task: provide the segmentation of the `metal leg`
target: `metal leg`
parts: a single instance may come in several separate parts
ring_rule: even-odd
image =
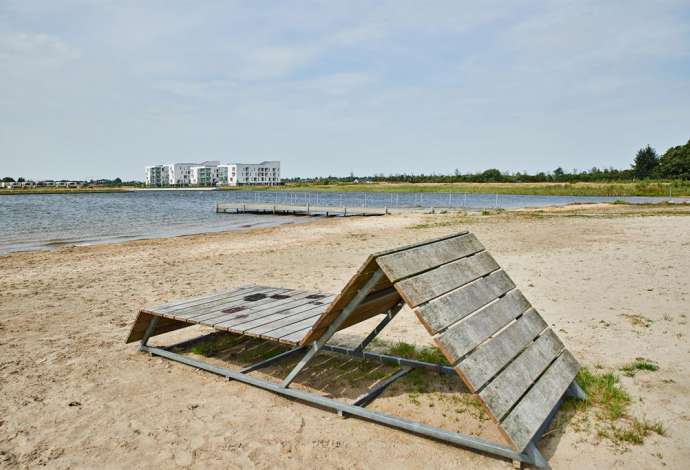
[[[524,451],[524,453],[528,460],[530,460],[533,465],[538,468],[547,469],[551,468],[547,460],[541,453],[535,444],[532,441]]]
[[[576,381],[573,381],[565,392],[567,396],[579,399],[580,400],[587,400],[587,396],[583,389],[578,385]]]
[[[281,386],[286,389],[294,379],[306,365],[319,351],[322,347],[338,330],[351,314],[367,296],[371,290],[380,280],[383,276],[382,270],[377,270],[349,303],[341,312],[331,324],[322,337],[315,341],[308,352],[289,374],[284,380]]]
[[[153,334],[155,330],[160,319],[161,318],[157,316],[153,316],[151,319],[142,339],[141,338],[140,349],[141,350],[146,346],[148,341]]]
[[[387,325],[397,314],[402,308],[402,304],[399,304],[387,312],[385,317],[375,328],[355,349],[355,351],[362,351]]]

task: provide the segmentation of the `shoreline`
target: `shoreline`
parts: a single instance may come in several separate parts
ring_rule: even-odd
[[[597,217],[604,218],[640,216],[690,216],[690,202],[676,203],[671,202],[658,204],[573,203],[561,205],[538,207],[527,207],[491,210],[439,210],[432,212],[426,209],[415,209],[391,210],[389,215],[382,217],[424,217],[430,219],[450,220],[445,222],[441,221],[430,225],[438,227],[448,226],[461,221],[470,223],[491,220],[492,217],[572,217]],[[342,217],[308,216],[278,216],[292,219],[283,223],[276,223],[267,225],[251,224],[230,228],[189,233],[142,236],[131,236],[127,235],[90,241],[49,241],[39,247],[24,250],[0,251],[0,260],[9,256],[36,253],[47,253],[62,250],[71,250],[82,247],[124,245],[129,243],[198,237],[202,239],[217,235],[237,233],[245,233],[249,234],[277,230],[285,226],[311,225],[330,220],[338,220]],[[367,219],[370,217],[356,217],[356,219]],[[595,211],[588,215],[586,211]],[[413,225],[409,228],[421,228]],[[299,219],[305,219],[304,223]]]
[[[525,196],[586,197],[640,197],[663,198],[690,198],[690,182],[674,181],[654,181],[632,182],[623,182],[584,182],[510,183],[341,183],[324,185],[320,184],[299,184],[289,183],[279,186],[167,187],[154,188],[129,186],[98,188],[58,189],[54,188],[16,189],[12,190],[0,189],[0,195],[63,194],[133,192],[154,191],[229,191],[326,192],[417,193],[444,193],[491,194]]]

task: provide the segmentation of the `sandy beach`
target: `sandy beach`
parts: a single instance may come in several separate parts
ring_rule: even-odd
[[[93,246],[65,247],[54,251],[18,253],[0,257],[0,468],[343,468],[468,468],[509,469],[512,463],[355,419],[343,419],[334,414],[143,353],[123,342],[139,308],[250,283],[338,292],[369,253],[462,230],[474,232],[585,367],[619,373],[622,385],[632,398],[630,414],[664,424],[665,436],[652,433],[640,444],[617,445],[598,434],[595,414],[565,421],[544,438],[539,446],[554,469],[607,468],[688,468],[690,461],[690,227],[688,211],[592,205],[581,208],[460,216],[456,214],[397,214],[385,217],[325,219],[299,225]],[[453,386],[432,375],[427,389],[421,393],[396,385],[376,401],[373,408],[498,439],[496,427],[472,407],[470,397],[461,408],[445,399]],[[379,347],[401,341],[431,346],[431,339],[406,308],[383,333]],[[618,370],[639,356],[655,362],[659,368],[627,377]],[[326,377],[310,377],[304,385],[330,395],[355,393],[346,385],[328,388]],[[193,327],[154,339],[156,344],[169,344],[200,334]],[[344,341],[370,329],[371,323],[362,323],[341,333]]]

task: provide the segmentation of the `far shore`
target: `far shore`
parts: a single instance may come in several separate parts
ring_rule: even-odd
[[[72,189],[60,188],[0,189],[0,195],[61,194],[98,193],[137,191],[298,191],[323,192],[389,192],[468,193],[514,195],[567,196],[620,197],[690,197],[690,182],[650,180],[645,181],[583,182],[504,183],[496,182],[474,183],[390,183],[386,182],[366,183],[340,183],[328,184],[306,183],[289,183],[279,186],[193,187],[174,187],[152,188],[129,186],[89,187]]]

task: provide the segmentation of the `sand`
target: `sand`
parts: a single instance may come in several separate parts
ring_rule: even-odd
[[[588,430],[569,424],[547,436],[539,446],[554,468],[687,468],[690,464],[690,326],[690,217],[672,215],[610,214],[598,206],[596,216],[549,217],[517,215],[471,216],[409,214],[375,218],[327,219],[304,225],[93,246],[63,248],[56,251],[11,254],[0,259],[0,468],[294,468],[512,468],[511,463],[355,419],[340,419],[337,415],[143,353],[123,342],[139,308],[177,298],[253,283],[338,292],[369,252],[466,229],[472,230],[505,268],[584,366],[616,370],[639,355],[657,362],[660,370],[620,379],[634,399],[633,414],[664,423],[668,436],[649,435],[643,445],[617,447]],[[372,407],[441,425],[451,383],[431,383],[432,392],[409,396],[403,385],[380,398]],[[381,337],[388,342],[402,340],[420,345],[432,344],[409,310],[404,309]],[[465,405],[467,417],[451,419],[450,428],[478,427],[478,435],[496,436],[495,426]],[[187,328],[156,340],[165,345],[194,335]],[[353,337],[366,330],[368,325],[358,325],[344,333]],[[308,385],[319,388],[319,380],[310,374]],[[322,392],[335,395],[339,391],[324,386]],[[354,392],[344,386],[340,391],[350,396]],[[650,321],[633,321],[637,314]]]

